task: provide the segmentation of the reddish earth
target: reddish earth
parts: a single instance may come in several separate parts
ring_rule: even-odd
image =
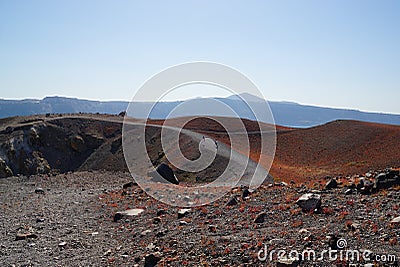
[[[346,175],[357,173],[364,173],[372,169],[392,167],[400,165],[400,126],[386,125],[355,121],[341,121],[332,122],[324,125],[306,129],[299,129],[278,134],[276,155],[272,170],[276,177],[281,177],[285,179],[307,179],[307,177],[316,177]]]
[[[327,124],[306,129],[299,129],[277,126],[277,144],[275,156],[271,170],[271,175],[280,180],[301,182],[332,176],[349,175],[359,173],[364,173],[372,169],[381,169],[400,165],[400,126],[345,120],[338,120]],[[185,128],[195,130],[199,132],[204,132],[229,145],[228,136],[223,131],[222,126],[209,119],[195,119],[187,124]],[[251,157],[256,161],[259,157],[260,134],[250,132],[249,137],[251,144]],[[247,130],[251,132],[259,130],[257,123],[253,121],[243,120]],[[216,132],[211,134],[204,129],[211,129]]]

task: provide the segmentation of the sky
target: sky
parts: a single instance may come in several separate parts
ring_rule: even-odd
[[[400,114],[400,1],[341,0],[313,1],[203,1],[50,1],[12,1],[0,0],[0,98],[10,99],[37,98],[56,95],[99,100],[130,100],[141,85],[152,76],[171,66],[187,62],[206,61],[221,63],[238,70],[248,77],[256,84],[267,100],[278,101],[292,101],[304,104]],[[224,96],[230,93],[219,90],[214,91],[209,88],[200,93],[201,89],[192,86],[166,97],[167,100],[182,99],[203,96]]]

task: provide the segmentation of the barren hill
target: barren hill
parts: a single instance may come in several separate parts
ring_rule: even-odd
[[[83,170],[127,170],[121,144],[121,130],[123,117],[110,115],[72,114],[66,115],[35,116],[6,118],[0,121],[0,164],[2,176],[26,174]],[[275,157],[270,173],[276,178],[287,181],[302,181],[337,175],[345,175],[366,172],[370,169],[379,169],[400,166],[400,126],[377,124],[354,121],[336,121],[323,125],[306,129],[296,129],[277,126],[277,144]],[[229,146],[229,139],[222,125],[214,122],[210,119],[203,118],[193,120],[186,124],[185,128],[213,138]],[[270,125],[260,124],[262,129],[255,121],[243,120],[247,132],[240,132],[240,127],[235,134],[250,139],[251,158],[257,161],[260,155],[260,137],[272,129]],[[148,151],[155,164],[165,161],[157,131],[153,132],[149,138]],[[220,159],[219,163],[203,173],[188,175],[178,171],[183,180],[193,181],[196,175],[210,177],[217,176],[225,166],[226,160]],[[199,154],[198,147],[191,139],[183,138],[181,147],[185,156],[195,159]],[[168,121],[169,125],[180,124],[187,117]],[[150,122],[155,125],[163,124],[162,120]],[[236,125],[230,125],[235,129]]]

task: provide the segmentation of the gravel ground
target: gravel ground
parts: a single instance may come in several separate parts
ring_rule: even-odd
[[[312,190],[301,186],[264,185],[243,199],[244,188],[236,188],[215,203],[192,209],[181,216],[177,213],[181,208],[168,206],[151,198],[137,185],[122,189],[123,185],[132,180],[128,173],[92,171],[61,174],[53,176],[43,175],[23,176],[0,179],[0,266],[147,266],[153,266],[157,261],[159,266],[274,266],[280,261],[279,266],[295,266],[277,259],[277,250],[296,250],[301,253],[305,249],[314,249],[318,254],[324,250],[335,249],[336,239],[343,238],[348,242],[345,250],[372,251],[373,255],[396,256],[396,263],[374,261],[377,266],[395,266],[400,258],[400,226],[389,222],[400,215],[400,192],[397,187],[369,195],[362,195],[356,192],[346,195],[344,187],[331,190],[313,191],[322,196],[322,205],[318,212],[304,212],[294,203],[303,194]],[[302,259],[299,266],[349,266],[351,261],[330,260],[326,255],[323,261]],[[115,217],[116,212],[134,208],[145,210],[138,215]],[[262,262],[259,258],[267,247],[268,260]],[[361,257],[361,261],[353,261],[354,266],[364,266],[367,262]],[[227,204],[233,197],[238,201],[231,201],[232,206]],[[270,254],[274,260],[269,260]]]

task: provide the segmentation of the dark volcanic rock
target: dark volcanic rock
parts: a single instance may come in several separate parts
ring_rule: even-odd
[[[312,211],[319,208],[321,205],[321,196],[317,194],[312,193],[308,193],[303,195],[296,201],[296,204],[304,211]]]
[[[15,241],[28,239],[31,238],[37,238],[38,236],[36,234],[32,233],[18,233],[16,236]]]
[[[234,196],[230,198],[226,204],[226,206],[233,206],[238,204],[237,200],[235,196]]]
[[[175,175],[173,171],[167,164],[163,163],[161,163],[157,168],[156,170],[158,174],[162,176],[164,179],[171,183],[175,184],[179,184],[179,182]]]
[[[157,264],[161,259],[161,257],[159,253],[151,253],[146,255],[145,258],[144,266],[147,267],[153,267],[157,265]]]
[[[337,188],[338,184],[336,180],[337,179],[331,179],[326,183],[325,188],[326,189],[332,189]]]
[[[185,217],[187,214],[191,212],[191,209],[180,209],[178,212],[178,219]]]
[[[263,223],[265,222],[265,218],[267,214],[265,213],[267,212],[262,212],[258,214],[254,220],[254,223]]]
[[[361,187],[360,192],[363,194],[369,194],[371,193],[374,186],[374,183],[367,179],[363,181],[363,187]]]
[[[395,170],[391,170],[381,173],[379,173],[375,178],[375,180],[373,188],[376,191],[380,191],[378,190],[390,188],[397,185],[400,185],[400,182],[399,171]]]
[[[244,199],[248,197],[251,193],[249,189],[247,187],[243,189],[242,195],[242,199]]]
[[[45,194],[45,193],[44,189],[40,188],[36,188],[35,191],[36,194]]]
[[[72,149],[77,152],[83,152],[86,148],[85,142],[83,138],[79,135],[74,135],[76,136],[71,137],[70,144]]]
[[[135,185],[136,185],[138,184],[132,181],[127,183],[126,182],[123,186],[123,189],[126,189]]]
[[[6,163],[1,157],[0,159],[0,178],[3,178],[13,176],[13,172],[12,171]]]

